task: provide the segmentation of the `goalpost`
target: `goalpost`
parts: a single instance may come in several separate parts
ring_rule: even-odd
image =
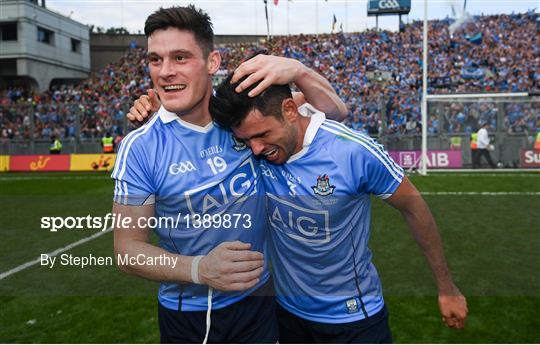
[[[491,102],[491,104],[502,104],[516,102],[530,102],[531,106],[535,105],[532,111],[540,111],[537,107],[540,102],[540,95],[526,92],[516,93],[467,94],[428,95],[427,91],[428,59],[428,1],[424,0],[423,43],[423,68],[421,110],[421,124],[422,122],[420,157],[412,162],[412,167],[417,167],[419,159],[419,173],[427,176],[429,158],[428,131],[430,131],[429,114],[429,107],[431,103],[455,102],[465,104],[465,100],[483,100],[480,102]],[[445,129],[441,118],[436,118],[438,126],[437,131],[438,135],[449,134],[456,134],[455,138],[465,138],[478,128],[480,122],[474,124],[469,113],[469,109],[465,109],[467,114],[461,113],[456,122],[469,121],[468,125],[474,128],[465,127],[458,130],[449,124]],[[505,116],[509,116],[508,107],[501,107],[493,107],[489,110],[496,109],[497,115],[495,121],[496,141],[499,145],[499,151],[504,136],[512,131],[511,119],[507,124]],[[518,140],[507,140],[512,149],[518,149],[518,160],[521,160],[519,168],[523,165],[523,152],[520,151],[531,147],[529,132],[524,130],[526,138],[520,144]],[[532,144],[533,151],[531,168],[535,166],[537,160],[540,168],[540,154],[537,155]],[[501,162],[502,153],[498,152],[498,163],[504,166],[506,162]],[[462,17],[457,19],[466,19],[465,4]],[[462,155],[467,152],[464,147],[460,147]],[[456,140],[456,142],[466,142],[470,144],[470,140]],[[479,116],[477,110],[473,109],[475,113],[471,116]],[[515,167],[515,157],[510,164]],[[451,122],[446,116],[443,120]],[[493,120],[488,118],[481,121]],[[441,114],[436,112],[436,116]],[[444,148],[439,146],[439,150]]]
[[[540,93],[519,93],[437,94],[427,95],[425,99],[425,126],[422,126],[422,136],[419,172],[424,175],[429,171],[440,170],[461,171],[473,168],[473,157],[474,153],[471,149],[471,134],[476,133],[481,126],[486,123],[490,125],[488,130],[493,146],[489,153],[497,169],[505,168],[510,169],[534,168],[537,163],[540,168],[539,153],[535,149],[535,143],[537,136],[537,128],[536,119],[540,112]],[[481,160],[484,166],[488,163],[485,158]]]

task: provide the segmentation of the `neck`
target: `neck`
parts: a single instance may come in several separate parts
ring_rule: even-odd
[[[297,120],[298,126],[298,130],[296,138],[295,154],[301,151],[303,147],[304,139],[305,135],[311,119],[307,117],[300,115],[299,114]]]
[[[203,127],[209,124],[212,120],[209,110],[210,97],[211,97],[213,92],[211,80],[210,82],[209,80],[206,93],[194,107],[181,113],[176,113],[182,120],[190,123],[195,125]]]

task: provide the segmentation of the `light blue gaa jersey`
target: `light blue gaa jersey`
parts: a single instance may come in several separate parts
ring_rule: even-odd
[[[375,141],[334,121],[325,120],[323,113],[313,115],[305,136],[303,149],[282,165],[274,165],[267,162],[261,162],[264,184],[269,197],[268,203],[271,228],[270,249],[278,302],[290,312],[302,318],[317,322],[330,323],[346,323],[363,319],[380,311],[384,304],[381,285],[377,272],[371,261],[372,255],[367,245],[370,234],[370,194],[385,198],[395,192],[403,179],[403,171]]]
[[[231,132],[222,129],[211,123],[205,127],[196,126],[182,120],[162,107],[147,124],[126,136],[121,144],[112,177],[115,181],[114,202],[125,205],[155,204],[155,215],[160,222],[154,230],[159,238],[159,246],[170,252],[190,256],[207,254],[221,242],[237,240],[252,244],[251,250],[265,253],[267,224],[264,187],[261,181],[259,163],[245,145],[234,140]],[[183,311],[198,311],[207,309],[207,286],[192,284],[180,284],[167,282],[160,285],[158,297],[161,304],[170,309],[179,310],[179,299]],[[224,308],[248,295],[267,281],[269,274],[266,267],[259,284],[251,289],[240,293],[224,293],[216,290],[213,295],[213,309]]]

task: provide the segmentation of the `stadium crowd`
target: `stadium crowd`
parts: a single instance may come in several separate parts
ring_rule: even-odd
[[[77,120],[77,114],[80,120],[80,136],[82,140],[101,137],[108,132],[116,136],[122,136],[125,108],[152,86],[146,63],[146,50],[142,48],[133,48],[128,50],[120,60],[108,65],[90,78],[77,85],[64,85],[53,87],[45,93],[30,92],[27,88],[9,88],[0,92],[0,114],[1,138],[16,138],[27,139],[31,138],[30,128],[33,114],[34,128],[33,137],[37,139],[47,139],[54,135],[60,138],[72,138],[76,136]]]
[[[347,123],[354,128],[376,136],[385,127],[384,134],[412,134],[421,132],[420,103],[422,88],[422,22],[414,22],[398,32],[368,30],[360,33],[341,33],[317,35],[282,36],[261,44],[230,44],[217,46],[223,58],[221,76],[233,70],[241,61],[262,47],[268,49],[270,53],[298,59],[326,77],[349,107],[350,111]],[[429,21],[429,93],[467,93],[532,91],[540,89],[540,42],[538,14],[529,12],[522,14],[479,16],[451,35],[448,29],[451,19]],[[145,49],[131,47],[119,61],[110,64],[89,79],[76,86],[63,85],[41,94],[31,93],[23,89],[11,88],[0,92],[0,114],[1,138],[30,138],[30,115],[34,116],[34,138],[47,139],[52,135],[64,138],[76,136],[77,120],[75,114],[80,114],[80,135],[81,139],[101,137],[107,131],[118,137],[123,135],[123,117],[128,106],[151,86],[146,65]],[[442,130],[447,133],[471,132],[486,121],[497,127],[497,114],[501,105],[492,102],[463,102],[429,107],[428,133],[435,134]],[[540,131],[540,103],[503,103],[504,127],[509,133],[534,132]],[[382,123],[382,111],[386,114],[386,123]]]

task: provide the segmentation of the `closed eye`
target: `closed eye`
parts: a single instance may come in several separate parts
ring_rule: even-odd
[[[269,131],[264,131],[266,132],[258,133],[250,137],[249,139],[254,139],[267,137],[269,133]]]

